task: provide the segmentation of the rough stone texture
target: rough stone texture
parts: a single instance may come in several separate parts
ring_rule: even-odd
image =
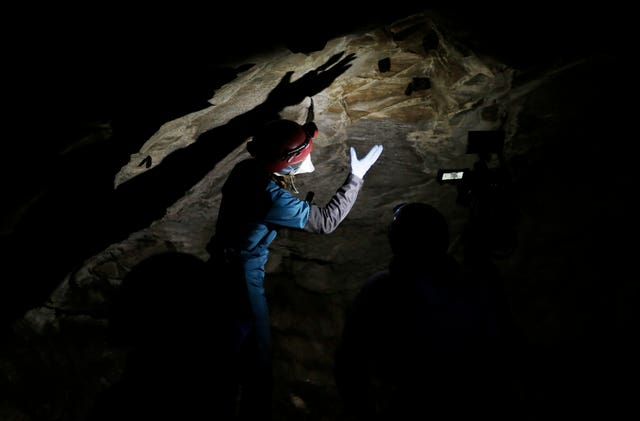
[[[227,64],[242,70],[209,99],[210,106],[163,123],[114,178],[115,186],[148,170],[142,163],[150,157],[151,167],[162,165],[164,157],[197,141],[200,135],[222,125],[262,103],[286,72],[294,71],[292,81],[317,68],[339,52],[357,55],[350,68],[313,98],[316,122],[321,132],[313,152],[316,172],[298,177],[297,184],[301,196],[313,190],[317,204],[326,202],[349,172],[348,147],[354,145],[361,156],[376,142],[385,145],[382,156],[369,173],[353,211],[333,235],[317,236],[293,231],[281,233],[273,244],[267,270],[267,285],[275,343],[276,419],[339,420],[339,407],[332,377],[332,360],[348,303],[369,275],[386,267],[390,256],[385,231],[393,204],[411,201],[427,201],[443,211],[452,226],[454,251],[468,212],[455,203],[455,190],[435,182],[437,169],[471,167],[477,156],[464,154],[468,130],[506,129],[506,154],[519,186],[520,240],[516,253],[499,263],[504,272],[513,312],[525,335],[536,348],[581,340],[595,324],[599,333],[617,341],[616,330],[608,330],[613,324],[626,333],[633,303],[628,293],[634,290],[626,276],[614,292],[598,293],[607,265],[591,258],[612,255],[600,243],[618,237],[597,225],[600,208],[584,213],[583,204],[597,197],[610,204],[609,218],[628,217],[624,185],[608,191],[596,166],[593,145],[576,145],[579,139],[569,139],[573,126],[589,123],[567,98],[590,98],[581,82],[590,78],[592,65],[602,73],[616,62],[600,55],[572,62],[545,63],[545,67],[515,68],[488,54],[479,54],[439,16],[425,11],[386,25],[330,39],[321,50],[298,54],[281,47]],[[222,183],[234,164],[248,155],[242,143],[167,211],[165,216],[87,260],[81,269],[54,289],[49,304],[32,309],[15,325],[16,345],[4,353],[1,367],[13,400],[0,399],[0,418],[32,420],[81,420],[97,394],[120,378],[126,351],[108,346],[104,334],[110,293],[133,266],[147,256],[167,250],[185,251],[206,259],[205,244],[213,233]],[[574,385],[575,373],[571,372],[554,385],[535,377],[534,386],[522,386],[529,403],[540,399],[542,409],[530,406],[513,419],[545,419],[545,405],[556,400],[563,385]],[[280,115],[302,121],[309,104],[309,99],[282,111]],[[566,159],[571,159],[569,179],[580,173],[579,184],[554,179]],[[595,304],[607,315],[602,319],[590,313]],[[583,115],[598,115],[597,109]],[[593,243],[597,249],[584,252]]]

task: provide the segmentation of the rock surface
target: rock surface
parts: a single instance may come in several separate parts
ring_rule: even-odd
[[[618,55],[596,50],[578,58],[566,56],[529,66],[503,61],[500,54],[483,49],[449,17],[429,10],[334,37],[312,52],[295,52],[283,45],[224,63],[230,75],[201,108],[162,122],[111,180],[119,188],[168,163],[170,157],[204,142],[223,142],[224,128],[263,104],[289,73],[292,83],[322,72],[326,65],[354,53],[354,60],[324,88],[280,110],[280,116],[303,121],[312,101],[320,134],[312,152],[316,171],[296,178],[301,196],[313,190],[316,204],[327,202],[349,171],[348,147],[353,145],[361,156],[376,142],[385,146],[382,156],[368,174],[355,207],[335,233],[324,236],[282,231],[272,246],[266,284],[270,304],[275,345],[276,419],[337,420],[341,415],[332,375],[333,355],[348,304],[368,276],[386,267],[390,257],[385,230],[394,204],[423,200],[442,210],[451,225],[454,253],[469,211],[456,203],[456,189],[436,183],[437,169],[471,167],[478,157],[465,153],[468,131],[505,130],[505,155],[516,186],[519,216],[517,249],[500,262],[514,316],[532,348],[562,360],[585,343],[625,344],[631,316],[633,287],[623,269],[625,252],[618,256],[607,246],[620,240],[625,218],[630,218],[628,157],[616,157],[614,151],[623,151],[620,130],[609,107],[617,95],[601,85],[618,69]],[[83,420],[97,395],[119,379],[127,351],[108,344],[105,335],[110,298],[128,271],[147,256],[166,251],[182,251],[208,259],[204,246],[214,232],[221,187],[233,164],[246,157],[245,139],[223,146],[229,153],[211,159],[210,167],[153,221],[86,257],[80,268],[55,285],[47,301],[30,309],[14,326],[12,338],[2,354],[3,387],[9,392],[0,401],[0,418],[32,420]],[[563,386],[575,386],[582,377],[576,361],[558,374],[537,361],[540,371],[522,379],[523,412],[513,419],[545,419],[545,412],[559,397]],[[608,369],[596,364],[594,387],[599,390],[600,380],[613,378]],[[595,392],[583,385],[569,399]],[[605,179],[609,170],[619,173],[615,185]],[[601,223],[603,217],[614,227],[613,231]]]

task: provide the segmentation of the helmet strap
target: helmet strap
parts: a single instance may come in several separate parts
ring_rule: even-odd
[[[290,190],[296,194],[300,193],[299,192],[296,187],[294,182],[295,178],[295,175],[289,174],[282,174],[272,173],[272,178],[280,187],[285,189]]]

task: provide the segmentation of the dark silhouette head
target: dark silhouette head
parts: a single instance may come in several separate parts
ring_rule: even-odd
[[[447,221],[437,209],[425,203],[404,203],[395,207],[393,217],[388,230],[389,243],[395,257],[414,257],[422,259],[440,258],[447,254],[449,243],[449,233]]]

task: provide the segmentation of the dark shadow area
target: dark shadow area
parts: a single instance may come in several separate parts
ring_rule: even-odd
[[[470,221],[470,226],[465,233],[465,258],[458,260],[448,253],[450,233],[446,219],[437,209],[425,203],[409,203],[396,206],[388,230],[388,238],[393,255],[387,270],[371,274],[350,306],[335,357],[335,379],[345,413],[350,420],[386,420],[409,419],[466,420],[477,417],[498,420],[520,420],[525,418],[514,410],[519,406],[514,372],[520,353],[521,335],[515,325],[502,285],[502,276],[492,261],[490,250],[492,245],[486,236],[478,236],[477,221]]]
[[[251,110],[234,118],[225,125],[206,132],[194,143],[173,153],[159,164],[114,189],[113,178],[116,172],[114,164],[121,164],[116,155],[122,158],[122,149],[97,143],[94,150],[87,150],[71,166],[64,169],[64,173],[20,222],[13,233],[2,238],[1,251],[9,263],[12,275],[2,285],[2,321],[7,322],[20,316],[26,310],[42,303],[66,274],[78,267],[84,260],[163,216],[166,209],[215,167],[217,163],[249,137],[266,122],[278,117],[278,112],[287,106],[298,104],[304,99],[320,92],[351,66],[354,54],[346,55],[342,52],[335,55],[319,67],[291,82],[293,71],[287,72],[265,101]]]
[[[632,230],[637,223],[634,195],[636,184],[633,108],[626,104],[633,98],[632,49],[624,50],[629,19],[635,15],[614,4],[585,9],[582,5],[559,11],[557,5],[514,4],[505,9],[481,4],[460,7],[448,17],[469,36],[460,38],[463,45],[521,69],[539,70],[516,75],[515,86],[542,75],[556,59],[563,63],[585,56],[620,54],[618,60],[593,61],[599,66],[578,66],[555,83],[548,98],[532,94],[519,118],[518,135],[534,144],[532,152],[513,157],[512,166],[518,176],[515,188],[536,219],[528,239],[521,244],[524,253],[515,286],[520,321],[534,333],[518,372],[529,420],[569,419],[597,414],[602,419],[623,418],[632,413],[638,369],[635,318],[638,295]],[[174,153],[161,164],[113,191],[113,176],[166,119],[203,108],[216,87],[209,71],[193,70],[210,64],[192,60],[199,56],[243,56],[247,50],[229,41],[245,35],[258,50],[276,39],[288,42],[292,50],[314,51],[326,42],[322,32],[344,27],[352,16],[324,4],[298,5],[289,16],[274,19],[258,12],[266,4],[218,29],[212,29],[229,15],[196,9],[173,16],[185,23],[176,27],[139,13],[124,30],[132,39],[114,39],[122,26],[112,25],[90,55],[78,53],[84,32],[44,13],[50,26],[70,32],[63,40],[50,35],[20,40],[14,33],[4,39],[15,43],[16,60],[7,60],[4,79],[13,95],[4,103],[10,110],[1,142],[2,213],[14,197],[31,197],[34,190],[44,192],[14,235],[3,237],[0,243],[4,271],[0,288],[0,321],[9,322],[29,308],[40,305],[63,277],[91,256],[164,215],[165,210],[242,141],[256,123],[277,111],[277,105],[262,105],[226,125],[204,134],[194,145]],[[58,152],[95,131],[104,122],[113,133],[62,156]],[[39,372],[24,391],[25,403],[37,392],[50,393],[39,381]],[[215,78],[231,80],[239,69],[214,69]],[[70,40],[79,46],[71,54],[60,51]],[[147,32],[142,38],[134,34],[137,24]],[[197,44],[183,43],[194,36],[203,37]],[[301,39],[305,36],[318,38],[307,44]],[[65,377],[64,366],[58,366],[56,372]],[[108,25],[98,25],[94,32],[102,32]],[[544,267],[530,276],[538,262]],[[186,27],[199,28],[176,35]],[[93,25],[88,18],[80,27]],[[30,49],[37,41],[43,48]]]
[[[0,223],[10,217],[15,205],[27,202],[50,189],[59,189],[58,184],[83,186],[87,190],[91,189],[97,179],[110,183],[115,173],[127,162],[131,153],[137,150],[166,122],[209,106],[208,100],[218,88],[234,79],[241,69],[214,66],[204,62],[192,63],[188,69],[173,64],[154,69],[148,64],[129,62],[127,66],[118,67],[115,57],[104,58],[108,63],[102,63],[95,57],[86,59],[82,64],[67,59],[64,68],[39,80],[33,75],[19,98],[14,100],[9,133],[3,145],[3,160],[0,173],[6,185],[2,192],[3,201],[7,206],[0,212]],[[32,98],[39,96],[56,104],[38,113],[39,103]],[[89,67],[83,75],[72,69],[83,66]]]
[[[637,282],[633,278],[636,253],[626,246],[637,226],[636,207],[631,194],[638,179],[634,172],[637,147],[628,136],[633,132],[634,110],[623,105],[627,94],[625,84],[633,79],[626,58],[603,55],[586,61],[550,79],[547,86],[531,93],[519,118],[519,132],[511,145],[516,152],[523,143],[531,142],[532,148],[521,155],[513,155],[512,168],[518,176],[514,188],[528,221],[520,230],[526,240],[514,258],[512,290],[528,303],[517,310],[530,335],[520,368],[528,410],[532,419],[600,418],[621,419],[632,411],[637,386],[629,386],[638,373],[638,347],[633,340],[637,324],[633,319],[635,303],[640,296]],[[619,45],[613,45],[611,52],[615,52]]]
[[[522,4],[509,4],[505,3],[495,6],[478,3],[465,5],[460,7],[440,7],[435,10],[448,20],[447,27],[456,31],[451,39],[458,39],[463,45],[476,53],[492,57],[516,69],[525,69],[561,62],[565,63],[604,53],[623,53],[625,45],[629,45],[627,29],[630,22],[624,11],[614,5],[600,6],[596,4],[570,5],[561,5],[556,2],[530,2]]]
[[[191,255],[179,253],[161,253],[145,259],[128,273],[114,298],[109,317],[109,337],[113,345],[129,349],[124,372],[120,380],[101,393],[91,411],[88,420],[99,421],[158,419],[230,419],[234,413],[238,366],[237,355],[246,328],[240,311],[246,296],[228,279],[213,272],[207,263]]]

